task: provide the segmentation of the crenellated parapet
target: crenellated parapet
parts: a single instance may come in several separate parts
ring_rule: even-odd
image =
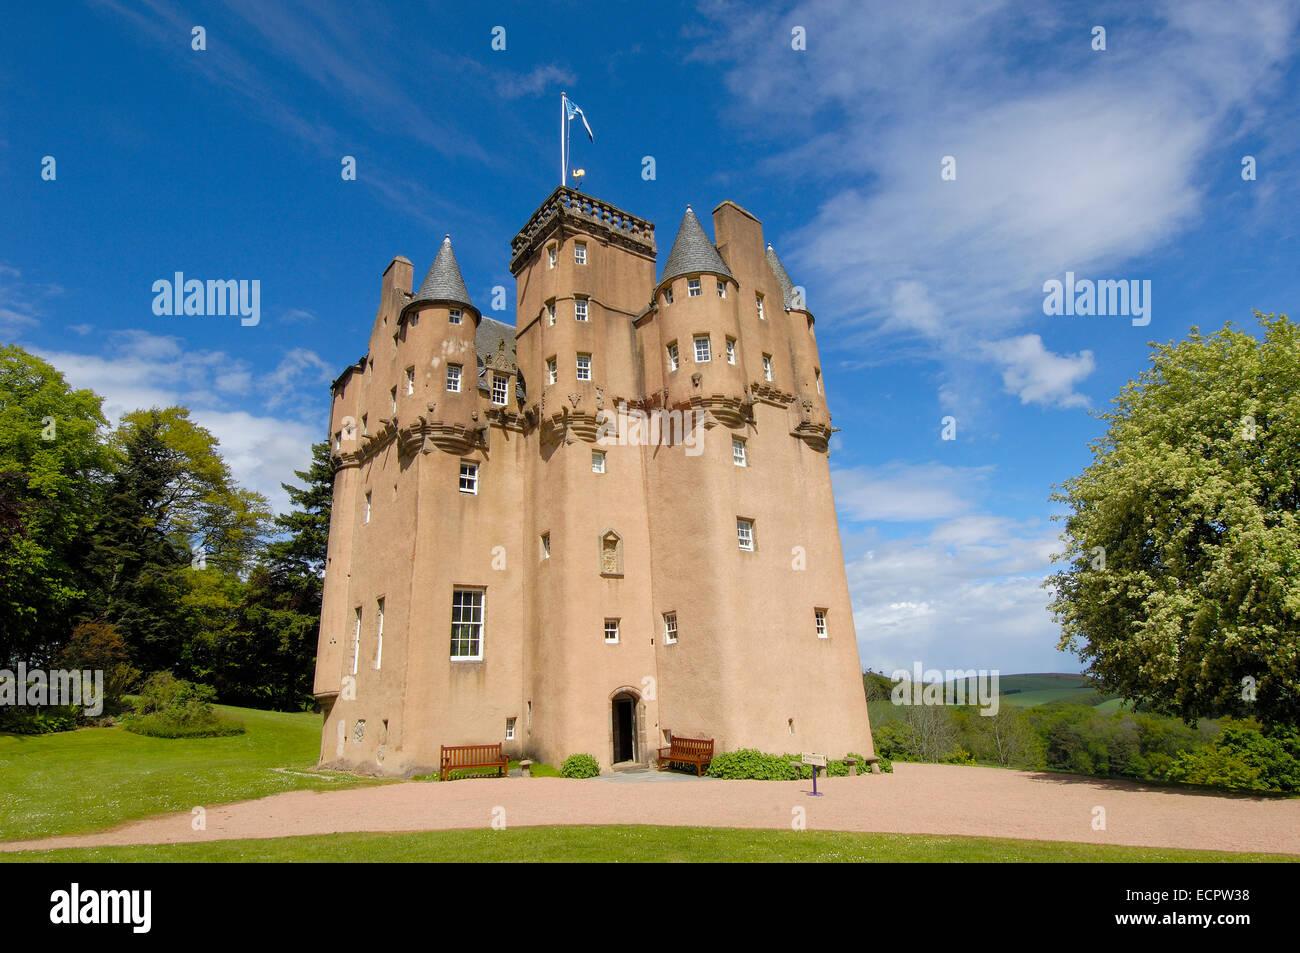
[[[580,230],[591,233],[621,247],[654,257],[656,253],[653,223],[630,214],[612,205],[570,188],[560,186],[538,208],[511,242],[511,272],[517,275],[527,261],[536,254],[544,242],[558,229],[567,223]]]

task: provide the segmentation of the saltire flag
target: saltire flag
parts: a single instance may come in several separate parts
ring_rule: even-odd
[[[567,114],[567,118],[571,121],[575,115],[581,118],[591,141],[594,142],[594,135],[582,109],[566,97],[565,99]]]

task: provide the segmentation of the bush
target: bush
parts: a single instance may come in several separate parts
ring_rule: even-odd
[[[158,672],[150,677],[134,700],[134,714],[124,719],[124,728],[135,733],[167,738],[224,736],[241,733],[245,730],[241,723],[218,715],[211,704],[216,692],[211,687],[177,679],[169,672]]]
[[[563,763],[561,769],[562,776],[568,778],[589,778],[599,775],[600,769],[598,761],[590,754],[571,754]]]
[[[1165,777],[1170,780],[1230,789],[1293,792],[1300,791],[1300,731],[1284,726],[1270,726],[1263,728],[1253,719],[1225,721],[1220,735],[1213,742],[1179,754],[1166,769]]]
[[[73,730],[76,726],[78,717],[82,710],[75,706],[26,706],[6,705],[0,707],[0,732],[31,735]]]
[[[715,754],[707,771],[710,776],[730,780],[795,780],[801,777],[811,777],[811,773],[794,767],[788,762],[799,759],[793,754],[778,755],[766,754],[753,749],[742,749],[735,751]]]

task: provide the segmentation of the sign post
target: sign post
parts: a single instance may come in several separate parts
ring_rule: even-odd
[[[825,755],[817,754],[808,752],[804,752],[801,759],[801,763],[805,765],[809,765],[813,767],[813,792],[808,792],[809,796],[825,796],[817,791],[817,779],[818,767],[827,767],[827,759]]]

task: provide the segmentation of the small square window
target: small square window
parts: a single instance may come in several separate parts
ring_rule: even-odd
[[[737,518],[737,530],[738,544],[740,549],[746,551],[753,551],[755,547],[754,544],[754,526],[752,520]]]
[[[701,280],[697,278],[692,279],[688,279],[688,296],[691,297],[700,296],[702,292]]]
[[[493,375],[491,393],[492,401],[494,405],[503,406],[507,405],[508,387],[508,378],[501,375]]]
[[[409,396],[414,394],[415,382],[415,370],[413,366],[406,369],[406,394]]]
[[[575,299],[575,319],[580,322],[586,322],[588,319],[588,301],[585,299]]]
[[[670,371],[676,371],[679,367],[679,353],[677,344],[675,342],[668,345],[667,350],[668,354],[669,366]]]
[[[462,311],[459,309],[450,309],[449,314],[449,323],[453,325],[460,325],[462,322]]]
[[[591,354],[578,353],[576,363],[576,379],[582,381],[587,380],[591,380]]]
[[[727,364],[736,365],[736,342],[734,338],[727,337],[725,343]]]
[[[584,266],[587,262],[587,246],[585,242],[575,242],[574,247],[574,256],[575,264]]]
[[[478,478],[477,476],[478,464],[471,462],[462,462],[460,466],[459,484],[459,488],[462,493],[473,494],[477,494],[477,486]]]
[[[458,364],[448,364],[446,378],[446,390],[449,392],[460,392],[460,384],[462,367]]]
[[[516,729],[516,718],[512,717],[506,719],[506,726],[505,741],[514,740]]]
[[[768,354],[764,354],[762,359],[764,378],[767,382],[773,382],[772,357]]]
[[[711,361],[711,355],[710,338],[706,335],[694,337],[694,358],[696,363],[706,363]]]
[[[733,461],[735,466],[743,467],[747,467],[747,456],[746,441],[742,438],[733,438]]]
[[[553,269],[556,267],[557,259],[557,249],[555,245],[548,246],[548,258],[549,268]]]
[[[592,461],[591,468],[593,473],[602,474],[606,472],[606,455],[604,451],[592,450]]]
[[[548,383],[553,384],[557,383],[558,377],[558,372],[557,361],[555,357],[552,357],[547,360],[547,369]]]
[[[815,623],[816,633],[818,638],[828,638],[827,623],[827,610],[819,608],[815,610]]]
[[[604,619],[604,641],[609,644],[617,643],[619,640],[619,633],[620,619]]]
[[[726,284],[724,280],[719,279],[717,282],[717,292],[719,298],[726,298]]]
[[[667,644],[675,644],[678,640],[677,636],[678,630],[677,619],[675,611],[663,614],[665,642]]]

